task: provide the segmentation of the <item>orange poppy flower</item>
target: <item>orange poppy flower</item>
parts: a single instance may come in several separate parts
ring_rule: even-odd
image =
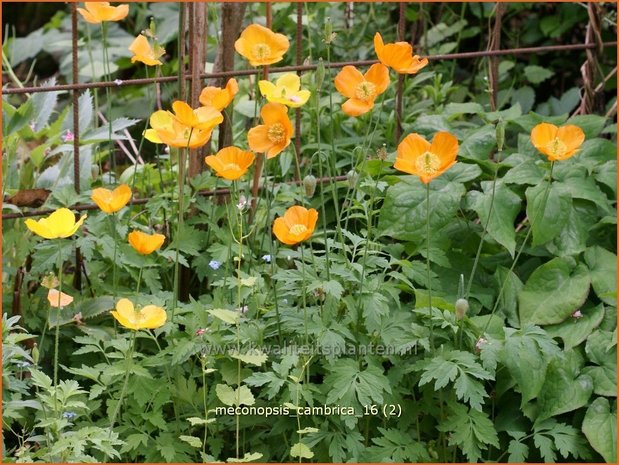
[[[414,133],[409,135],[401,141],[397,149],[397,154],[394,166],[396,169],[407,173],[419,176],[422,182],[427,184],[433,179],[439,176],[456,163],[456,158],[459,146],[456,137],[447,132],[437,132],[434,137],[431,144],[418,134]]]
[[[413,48],[408,42],[399,42],[384,44],[382,37],[378,31],[374,37],[374,43],[375,51],[380,62],[384,65],[393,69],[400,74],[415,74],[429,63],[427,58],[422,59],[418,56],[413,54]]]
[[[273,225],[273,232],[279,241],[288,245],[294,245],[310,238],[314,231],[318,216],[317,210],[313,209],[307,209],[301,206],[294,206],[287,209],[283,216],[275,219]]]
[[[62,308],[67,306],[73,302],[73,297],[67,294],[61,292],[55,289],[49,289],[47,298],[49,302],[51,307],[58,308]]]
[[[153,113],[150,118],[151,129],[146,130],[144,134],[145,138],[154,143],[163,143],[173,147],[183,148],[181,147],[197,148],[203,146],[210,138],[212,129],[223,121],[223,115],[212,107],[201,107],[194,110],[184,102],[177,101],[172,104],[174,112],[160,110]]]
[[[132,192],[129,186],[125,184],[122,184],[112,191],[104,188],[97,188],[92,191],[91,198],[103,212],[110,214],[118,211],[124,207],[128,203],[132,196]]]
[[[161,247],[165,239],[165,236],[161,234],[154,234],[150,235],[137,230],[135,230],[128,234],[128,242],[140,255],[148,255]]]
[[[261,118],[264,124],[250,129],[248,133],[248,142],[251,149],[255,152],[261,153],[266,152],[268,158],[273,158],[285,149],[290,143],[291,138],[294,133],[293,127],[288,115],[286,106],[278,103],[268,103],[262,107],[260,112]]]
[[[131,59],[132,64],[139,61],[149,66],[161,65],[163,63],[158,59],[165,53],[165,49],[157,44],[153,48],[144,35],[139,34],[128,48],[134,55]]]
[[[234,180],[238,179],[246,173],[250,165],[254,162],[255,156],[252,152],[242,150],[232,146],[221,149],[216,155],[210,155],[205,158],[205,163],[215,171],[217,175],[228,180]]]
[[[382,64],[378,63],[371,66],[369,70],[364,75],[353,66],[345,66],[338,74],[335,78],[335,85],[337,90],[348,99],[342,106],[342,110],[349,116],[359,116],[367,112],[373,108],[375,99],[386,90],[390,82],[388,68]]]
[[[235,50],[241,55],[247,59],[252,66],[258,66],[269,65],[281,61],[284,55],[289,48],[290,44],[288,39],[284,34],[275,33],[266,27],[256,24],[252,24],[243,30],[239,38],[235,43]]]
[[[541,123],[534,127],[531,133],[531,143],[551,161],[564,160],[570,158],[577,152],[584,141],[585,135],[580,127],[573,125],[567,125],[559,127],[549,123]]]
[[[137,311],[135,310],[134,305],[129,299],[124,298],[119,300],[116,306],[116,310],[110,312],[114,318],[123,326],[128,329],[136,330],[145,329],[155,329],[164,325],[167,318],[167,314],[163,308],[152,305],[148,305]]]
[[[224,88],[215,87],[213,86],[205,87],[201,92],[199,99],[200,102],[203,106],[212,107],[219,111],[221,111],[229,105],[238,91],[238,84],[235,78],[231,78]]]
[[[123,4],[116,7],[110,6],[109,2],[85,2],[85,9],[77,8],[77,10],[88,23],[95,24],[99,24],[105,21],[118,21],[123,19],[128,15],[129,9],[129,4]]]

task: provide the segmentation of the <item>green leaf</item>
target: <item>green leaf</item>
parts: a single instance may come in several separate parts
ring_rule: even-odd
[[[256,452],[252,453],[245,453],[243,457],[239,459],[235,458],[229,458],[228,457],[227,462],[232,463],[246,463],[260,459],[264,455],[261,453]]]
[[[325,384],[329,389],[326,402],[328,404],[342,404],[342,398],[350,401],[357,400],[362,405],[369,405],[374,403],[382,404],[384,399],[384,393],[391,393],[391,387],[381,368],[370,365],[364,370],[360,369],[358,364],[355,360],[347,359],[339,359],[330,368],[330,372],[325,378]]]
[[[246,405],[250,406],[255,404],[255,399],[249,388],[242,386],[236,389],[224,384],[216,384],[216,393],[221,402],[229,406],[235,406]]]
[[[464,103],[448,103],[445,107],[443,111],[443,115],[450,117],[455,115],[470,114],[477,114],[484,113],[484,109],[479,103],[473,102],[466,102]]]
[[[559,337],[563,340],[565,351],[577,346],[581,343],[586,340],[593,330],[599,326],[603,319],[604,315],[604,306],[601,304],[593,308],[589,308],[585,310],[581,310],[582,316],[578,318],[574,317],[566,319],[565,321],[557,325],[547,326],[544,328],[551,337]]]
[[[540,167],[532,160],[527,160],[520,163],[511,168],[505,175],[502,180],[505,184],[520,184],[518,185],[526,184],[535,186],[541,182],[544,176],[544,173]]]
[[[552,463],[556,462],[556,456],[555,451],[558,451],[565,460],[571,455],[576,459],[585,457],[588,453],[586,443],[577,429],[569,425],[559,423],[553,419],[548,419],[535,424],[533,437],[535,446],[540,450],[540,454],[545,461]]]
[[[202,446],[202,441],[200,438],[193,436],[181,435],[180,434],[179,439],[187,443],[191,446],[197,448],[201,448]]]
[[[575,267],[573,260],[565,258],[556,258],[535,269],[530,276],[519,295],[520,317],[521,324],[529,323],[542,325],[560,323],[568,318],[573,313],[582,306],[588,296],[590,283],[589,275],[585,267],[581,265]]]
[[[478,462],[481,457],[482,451],[487,449],[488,445],[499,448],[499,442],[497,433],[492,422],[483,411],[473,409],[469,409],[459,404],[452,404],[450,412],[446,419],[437,426],[438,431],[449,432],[449,446],[455,445],[459,446],[462,451],[466,456],[469,462]]]
[[[240,316],[239,312],[237,312],[225,309],[209,309],[208,313],[226,323],[236,325],[240,320]]]
[[[599,397],[590,405],[585,415],[582,426],[582,430],[591,445],[604,459],[608,463],[617,463],[616,443],[617,439],[617,419],[616,408],[611,412],[609,401],[605,398]]]
[[[524,68],[524,74],[528,81],[534,84],[538,84],[546,80],[555,74],[554,72],[548,69],[535,65],[529,65]]]
[[[568,119],[567,124],[572,124],[578,126],[582,129],[585,134],[585,139],[587,140],[592,139],[598,136],[604,128],[606,121],[606,117],[598,115],[577,115]]]
[[[557,344],[541,328],[534,326],[526,326],[519,330],[505,328],[505,342],[501,360],[517,383],[522,395],[521,405],[525,404],[530,400],[537,397],[544,383],[546,371],[550,360],[560,354]]]
[[[523,463],[527,458],[529,453],[529,449],[527,445],[515,439],[512,439],[509,444],[508,449],[509,454],[507,461],[511,463],[518,462]]]
[[[547,182],[542,182],[535,186],[527,188],[525,193],[527,201],[526,213],[531,224],[533,237],[532,245],[535,246],[543,244],[551,240],[559,234],[567,222],[569,217],[569,210],[571,208],[571,196],[564,189],[560,189],[554,182],[549,189]]]
[[[373,462],[383,463],[387,462],[408,463],[429,462],[431,459],[426,446],[423,444],[411,439],[409,435],[404,432],[394,428],[385,428],[377,427],[378,431],[383,435],[379,437],[372,438],[373,445],[366,449],[368,457],[363,460],[370,460]]]
[[[471,202],[472,209],[477,213],[483,226],[487,226],[487,233],[496,241],[508,250],[511,256],[514,257],[516,242],[515,238],[516,236],[514,225],[514,221],[520,210],[520,197],[509,189],[504,183],[497,181],[493,190],[493,182],[486,181],[481,183],[483,193],[476,191],[471,191],[468,195]]]
[[[244,353],[237,353],[234,351],[228,352],[231,357],[253,365],[256,366],[261,366],[266,362],[268,358],[266,354],[257,349],[253,349],[249,351]]]
[[[459,156],[465,158],[476,160],[487,160],[491,152],[496,146],[496,130],[494,125],[485,125],[468,133],[466,138],[461,143],[459,151]]]
[[[539,412],[536,421],[539,422],[548,418],[578,409],[586,404],[593,391],[593,383],[591,377],[583,375],[577,377],[570,367],[565,367],[562,362],[554,362],[550,364],[546,373],[546,378],[538,399]]]
[[[290,453],[291,457],[297,457],[311,459],[314,455],[314,454],[307,445],[299,442],[294,444],[291,448]]]
[[[598,246],[589,247],[585,252],[584,257],[589,268],[589,272],[592,286],[597,296],[605,303],[616,306],[617,302],[616,296],[617,290],[617,256],[611,252]]]
[[[505,267],[498,266],[494,276],[498,290],[504,285],[504,290],[500,299],[499,308],[504,315],[511,326],[518,327],[520,326],[518,313],[518,296],[523,288],[523,284],[516,274]]]
[[[425,225],[427,212],[426,187],[417,177],[409,176],[402,176],[400,182],[392,186],[387,190],[385,200],[380,213],[379,228],[383,234],[401,240],[411,241],[419,243],[425,239]],[[455,217],[460,205],[460,200],[466,191],[461,183],[446,183],[439,178],[430,183],[430,227],[435,234]]]

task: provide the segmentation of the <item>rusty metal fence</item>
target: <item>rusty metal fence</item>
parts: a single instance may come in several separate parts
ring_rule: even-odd
[[[40,92],[72,91],[73,117],[73,158],[74,186],[76,193],[80,194],[80,154],[79,111],[78,98],[80,90],[103,88],[115,88],[158,83],[179,82],[181,89],[185,88],[184,81],[191,81],[191,89],[199,89],[204,79],[257,75],[262,73],[265,78],[269,72],[297,72],[300,76],[303,72],[317,69],[318,64],[302,64],[302,50],[303,28],[302,19],[304,3],[296,2],[296,50],[294,66],[271,67],[260,69],[227,70],[208,73],[202,72],[195,62],[195,53],[190,55],[188,69],[182,66],[179,75],[106,82],[96,82],[80,83],[78,77],[78,26],[77,3],[71,3],[72,63],[72,83],[51,86],[15,87],[7,87],[2,90],[4,95],[30,94]],[[483,51],[456,53],[428,56],[429,61],[469,59],[484,57],[496,65],[496,57],[510,55],[538,54],[542,53],[587,50],[587,62],[594,60],[604,47],[616,47],[616,43],[612,42],[603,43],[599,34],[590,33],[592,24],[597,20],[599,25],[599,8],[593,2],[588,5],[590,22],[587,31],[585,43],[509,49],[500,49],[500,32],[502,25],[501,21],[504,4],[497,3],[494,23],[491,28],[488,48]],[[191,42],[196,20],[194,7],[195,3],[183,2],[180,9],[181,21],[187,20],[190,43],[189,48],[196,45]],[[403,80],[401,76],[397,83],[395,114],[396,112],[396,144],[401,135],[401,122],[403,94]],[[40,209],[19,213],[2,213],[2,220],[45,215],[53,211],[48,209]],[[405,41],[405,11],[407,2],[399,2],[399,17],[397,29],[398,40]],[[377,60],[325,63],[324,67],[341,68],[347,65],[364,66],[374,64]],[[300,152],[301,114],[298,108],[295,113],[295,142],[298,154]],[[205,196],[216,196],[229,194],[229,189],[216,189],[198,192]],[[490,71],[490,82],[492,87],[491,102],[494,108],[498,80],[492,78],[492,65]],[[186,55],[184,34],[181,34],[181,44],[179,52],[179,63],[184,63]],[[75,211],[93,210],[98,207],[93,204],[79,204],[71,207]],[[272,3],[266,3],[266,26],[271,27],[272,17]],[[331,178],[327,177],[318,179],[318,184],[344,180],[346,176],[339,175]],[[133,198],[130,203],[135,205],[148,203],[148,198]],[[76,270],[80,270],[80,256],[78,248],[76,256]],[[259,187],[255,177],[252,190],[256,193]],[[79,289],[79,272],[77,272],[76,283]],[[290,183],[299,183],[300,179],[296,179]]]

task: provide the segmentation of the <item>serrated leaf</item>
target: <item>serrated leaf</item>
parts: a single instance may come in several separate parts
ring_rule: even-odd
[[[311,459],[315,454],[310,450],[308,446],[302,443],[295,443],[291,448],[290,453],[291,457],[297,457]]]
[[[255,399],[248,387],[242,386],[236,389],[224,384],[218,384],[216,387],[216,392],[217,396],[225,405],[232,406],[248,405],[249,406],[254,405]]]
[[[245,453],[243,457],[239,459],[235,458],[231,458],[227,459],[227,462],[232,463],[245,463],[254,461],[259,459],[262,458],[263,454],[255,452],[256,453]]]
[[[232,311],[225,309],[209,309],[208,313],[226,323],[236,325],[240,320],[240,316],[239,312]]]
[[[268,357],[266,354],[258,350],[252,350],[245,353],[237,353],[234,351],[228,352],[231,357],[253,365],[256,366],[261,366],[267,361]]]
[[[201,448],[202,446],[202,441],[201,439],[194,436],[181,435],[180,434],[179,439],[187,443],[191,446],[197,448]]]

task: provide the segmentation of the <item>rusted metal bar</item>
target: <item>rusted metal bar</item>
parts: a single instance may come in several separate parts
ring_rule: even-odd
[[[73,160],[74,182],[75,193],[80,194],[81,189],[80,176],[80,137],[79,114],[79,102],[78,89],[72,90],[73,120]],[[73,83],[78,83],[79,79],[78,68],[78,28],[77,3],[71,3],[72,39],[72,79]],[[75,268],[73,285],[78,291],[81,290],[81,280],[82,260],[80,248],[76,246],[75,255]]]
[[[202,81],[200,75],[204,70],[206,59],[207,33],[207,12],[206,8],[207,4],[203,2],[192,2],[189,7],[192,13],[190,16],[190,33],[189,40],[190,66],[191,72],[190,103],[193,108],[200,107],[199,98],[202,87]],[[189,151],[188,175],[190,179],[202,172],[206,166],[204,162],[204,148],[197,148]]]
[[[43,210],[37,210],[19,213],[10,213],[2,215],[2,219],[6,220],[47,215],[52,213],[56,210],[48,209]],[[198,195],[209,197],[213,197],[225,195],[229,195],[232,191],[226,187],[221,189],[209,190],[202,190],[197,192]],[[100,208],[95,204],[79,204],[69,207],[71,210],[80,211],[86,211],[97,210]],[[328,183],[348,180],[346,175],[342,175],[334,177],[325,177],[317,179],[317,183]],[[134,198],[127,203],[130,205],[145,205],[151,198]],[[293,180],[274,184],[276,186],[290,184],[301,184],[302,180]],[[258,191],[262,190],[264,186],[258,186]]]
[[[124,87],[134,85],[142,85],[157,82],[164,83],[177,81],[179,76],[163,76],[159,77],[124,80],[117,80],[109,82],[97,82],[73,84],[64,84],[47,87],[4,88],[1,92],[5,95],[58,91],[66,91],[78,89],[86,89],[112,87]],[[431,61],[466,59],[494,56],[515,55],[523,55],[537,53],[560,52],[591,49],[596,48],[597,44],[574,44],[519,48],[515,49],[495,50],[435,55],[426,57]],[[206,79],[224,77],[246,76],[258,74],[263,71],[256,69],[246,69],[244,70],[234,70],[211,73],[204,73],[200,76]],[[337,62],[323,65],[330,68],[341,68],[348,65],[359,66],[368,66],[378,62],[377,60],[360,60],[356,61]],[[317,68],[316,64],[270,68],[273,73],[300,71],[311,71]],[[602,45],[606,47],[616,48],[618,43],[605,41]],[[185,74],[185,80],[191,80],[191,74]]]
[[[396,97],[396,110],[395,108],[396,116],[395,141],[396,145],[399,141],[402,133],[402,117],[403,95],[404,75],[398,74]],[[405,10],[406,2],[399,2],[399,18],[397,34],[398,38],[398,41],[404,41],[405,15]]]

